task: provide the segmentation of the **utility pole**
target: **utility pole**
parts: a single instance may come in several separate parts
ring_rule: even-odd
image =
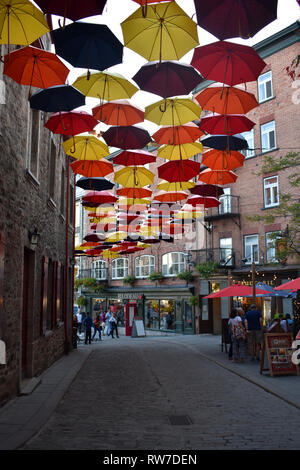
[[[252,269],[251,267],[252,275],[252,296],[253,302],[255,305],[256,301],[256,270],[254,252],[254,246],[252,246]]]

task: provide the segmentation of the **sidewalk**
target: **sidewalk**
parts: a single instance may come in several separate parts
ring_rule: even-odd
[[[63,357],[54,364],[43,374],[38,379],[37,387],[30,394],[17,397],[0,409],[0,450],[10,450],[17,449],[40,430],[49,418],[89,356],[95,348],[105,347],[113,344],[109,338],[102,342],[94,342],[91,346],[82,344],[68,355]],[[164,336],[157,336],[149,334],[144,338],[133,338],[121,336],[116,344],[118,348],[130,344],[134,341],[141,346],[143,342],[152,343],[154,348],[158,341],[176,342],[218,365],[280,398],[300,410],[300,376],[283,376],[271,377],[268,373],[260,374],[260,362],[250,362],[248,358],[245,363],[233,363],[228,360],[228,356],[225,351],[221,352],[221,337],[216,335],[200,335],[186,336],[182,335]]]

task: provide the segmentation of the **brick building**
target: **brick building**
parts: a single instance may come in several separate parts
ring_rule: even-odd
[[[73,218],[74,177],[68,170],[68,163],[61,149],[60,139],[43,126],[50,115],[31,109],[28,100],[28,87],[21,86],[3,74],[3,63],[0,67],[1,96],[0,113],[0,305],[0,332],[1,348],[0,381],[0,403],[19,393],[32,378],[39,375],[72,346],[72,318],[73,302],[72,298]],[[49,38],[44,36],[36,46],[49,50],[50,46]],[[2,46],[1,56],[5,54],[5,46]]]

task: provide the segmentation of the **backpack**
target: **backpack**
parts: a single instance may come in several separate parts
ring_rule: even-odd
[[[233,325],[232,332],[232,334],[233,338],[240,339],[245,339],[246,337],[246,333],[245,329],[241,323],[236,324],[238,325]]]

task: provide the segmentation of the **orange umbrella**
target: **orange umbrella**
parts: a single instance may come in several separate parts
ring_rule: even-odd
[[[118,196],[122,196],[133,199],[138,199],[150,197],[152,195],[152,191],[148,189],[144,188],[139,188],[135,187],[133,188],[129,188],[123,187],[125,188],[120,188],[116,191]]]
[[[4,64],[4,74],[8,76],[21,85],[29,85],[30,87],[29,94],[32,86],[43,89],[54,86],[64,84],[69,73],[69,70],[55,54],[32,46],[29,46],[10,52],[10,55],[5,57]]]
[[[243,164],[245,159],[244,155],[237,151],[230,151],[230,152],[219,150],[212,150],[203,154],[202,159],[202,164],[203,164],[213,170],[232,170],[239,167],[243,166]]]
[[[237,178],[236,174],[229,170],[212,170],[208,168],[199,173],[198,180],[202,181],[208,184],[229,184],[235,182]]]
[[[154,199],[155,201],[166,202],[174,202],[182,200],[187,199],[188,195],[184,192],[173,192],[159,191],[159,192],[155,194]]]
[[[179,126],[163,126],[156,132],[151,137],[159,144],[176,145],[194,142],[202,136],[204,135],[197,125],[192,122]]]
[[[72,163],[71,166],[74,173],[82,175],[88,177],[103,177],[108,174],[113,172],[113,165],[105,159],[99,160],[101,161],[95,160],[79,160]]]
[[[212,111],[223,115],[232,114],[246,114],[252,109],[258,106],[258,103],[254,95],[239,88],[233,87],[224,87],[212,86],[214,87],[207,88],[196,96],[195,97],[196,101],[200,104],[203,109]]]
[[[126,126],[130,126],[140,122],[144,121],[144,112],[137,107],[130,104],[128,100],[115,100],[99,105],[92,109],[92,113],[94,118],[108,125]]]

